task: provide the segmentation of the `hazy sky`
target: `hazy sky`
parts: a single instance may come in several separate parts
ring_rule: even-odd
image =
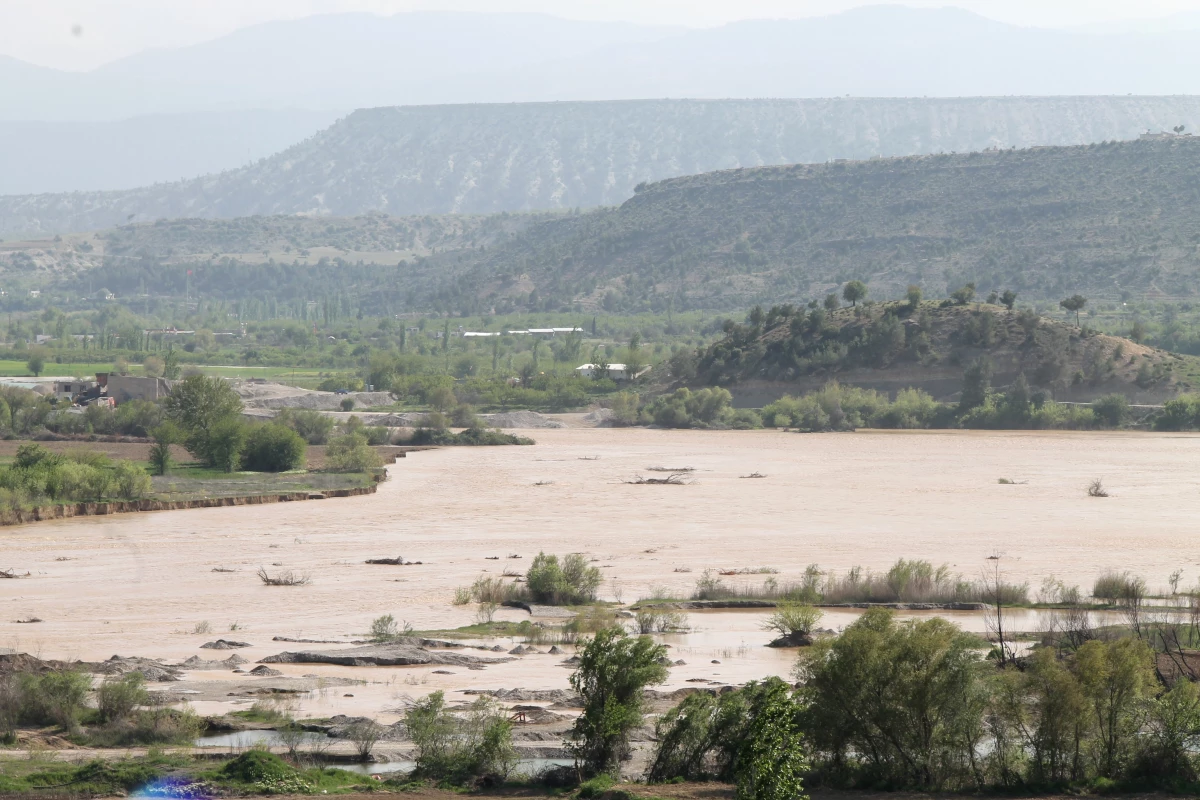
[[[415,10],[533,11],[580,19],[617,20],[702,27],[748,18],[802,17],[832,13],[867,4],[861,0],[0,0],[0,53],[31,62],[66,69],[85,69],[148,48],[193,44],[254,23],[341,11],[367,11],[386,13]],[[904,5],[932,7],[955,5],[998,20],[1025,25],[1058,27],[1164,16],[1179,12],[1200,11],[1200,0],[907,0]]]

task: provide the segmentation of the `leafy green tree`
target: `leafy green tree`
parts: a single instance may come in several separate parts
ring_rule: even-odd
[[[842,296],[845,301],[851,302],[852,306],[856,306],[857,302],[866,298],[868,291],[866,284],[858,280],[852,280],[845,285],[842,292]]]
[[[40,376],[45,367],[45,355],[39,350],[31,353],[26,363],[27,368],[35,377]]]
[[[631,638],[621,627],[603,629],[581,649],[579,665],[570,678],[570,685],[583,699],[583,708],[572,729],[570,749],[574,754],[579,772],[588,777],[600,774],[616,775],[620,761],[628,753],[630,736],[642,723],[645,704],[644,689],[648,686],[662,683],[667,679],[666,648],[646,636]]]
[[[1136,638],[1124,638],[1109,642],[1094,640],[1084,643],[1075,654],[1075,668],[1085,701],[1093,717],[1098,737],[1097,771],[1104,777],[1116,777],[1133,754],[1137,735],[1146,720],[1147,703],[1152,696],[1156,683],[1153,667],[1153,654],[1145,642]]]
[[[241,439],[231,438],[233,427],[230,422],[239,422],[244,403],[227,381],[221,378],[193,375],[182,380],[163,403],[168,416],[184,432],[184,444],[191,453],[209,465],[231,471],[236,468]],[[236,451],[230,450],[230,444],[239,444]],[[218,431],[223,438],[221,442],[217,442]]]
[[[1008,311],[1012,311],[1018,296],[1017,293],[1006,289],[1000,297],[1000,301]]]
[[[1080,324],[1080,320],[1079,316],[1080,312],[1087,304],[1087,299],[1081,295],[1076,294],[1060,301],[1059,305],[1069,313],[1075,313],[1078,328]]]
[[[916,285],[909,285],[906,292],[906,299],[910,312],[915,311],[919,306],[923,297],[922,289]]]
[[[168,351],[164,360],[163,377],[169,380],[175,380],[179,379],[181,372],[178,355],[172,346]]]
[[[964,373],[963,384],[958,410],[961,414],[983,405],[987,400],[991,387],[992,366],[990,360],[985,357],[972,362]]]
[[[818,640],[799,662],[796,672],[801,682],[800,697],[805,706],[805,726],[818,750],[829,753],[834,764],[845,764],[857,757],[878,780],[917,787],[934,788],[964,777],[964,754],[974,749],[983,737],[983,715],[988,698],[975,642],[950,623],[938,618],[899,623],[890,610],[869,609],[834,640]]]
[[[203,453],[210,466],[231,473],[239,467],[247,436],[247,425],[238,417],[228,417],[215,423],[208,432],[204,440]]]
[[[772,693],[749,727],[736,770],[736,797],[740,800],[807,800],[803,790],[803,777],[808,771],[809,765],[804,751],[799,723],[800,709],[785,691]]]
[[[173,461],[170,449],[171,445],[180,443],[184,436],[176,424],[168,420],[152,430],[151,435],[154,441],[149,451],[149,460],[155,475],[165,475],[169,473]]]
[[[975,284],[972,282],[966,284],[958,289],[951,293],[951,299],[957,305],[966,305],[972,302],[975,296],[976,290]]]

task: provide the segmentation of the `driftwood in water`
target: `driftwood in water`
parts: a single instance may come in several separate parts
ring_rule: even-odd
[[[686,475],[682,473],[675,473],[663,478],[649,478],[642,476],[637,476],[632,480],[625,482],[634,485],[687,485]]]

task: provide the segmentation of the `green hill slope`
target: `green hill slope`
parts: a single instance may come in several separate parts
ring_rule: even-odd
[[[1192,297],[1200,285],[1200,139],[1179,138],[1171,141],[1148,141],[726,171],[665,181],[645,187],[623,206],[530,227],[524,234],[478,259],[466,282],[479,287],[478,303],[529,303],[528,299],[508,290],[515,276],[526,275],[543,303],[610,308],[732,308],[818,298],[851,278],[866,281],[874,298],[898,297],[913,283],[935,297],[972,280],[980,291],[1014,289],[1026,299],[1055,299],[1074,292],[1115,300],[1126,293],[1156,297]]]
[[[919,388],[940,399],[952,399],[962,387],[964,371],[974,362],[986,358],[996,386],[1007,386],[1023,374],[1031,387],[1043,389],[1059,400],[1088,401],[1110,393],[1119,393],[1138,403],[1159,403],[1195,385],[1200,359],[1175,354],[1042,317],[1029,310],[1011,311],[1001,306],[978,303],[961,304],[924,302],[916,306],[901,301],[836,310],[777,307],[766,313],[753,312],[745,324],[727,324],[725,337],[699,353],[696,361],[676,359],[675,376],[695,385],[727,386],[743,404],[762,405],[786,393],[816,390],[831,381],[894,393],[903,388]]]

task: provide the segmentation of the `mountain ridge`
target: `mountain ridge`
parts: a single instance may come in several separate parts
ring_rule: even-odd
[[[1081,97],[1063,98],[735,100],[679,100],[400,107],[360,110],[292,147],[248,167],[191,180],[124,191],[0,197],[0,233],[48,234],[100,229],[127,222],[179,217],[231,218],[261,214],[310,214],[348,216],[381,210],[392,215],[513,212],[613,205],[626,201],[640,183],[728,168],[1053,144],[1078,144],[1134,137],[1147,126],[1165,130],[1181,123],[1200,129],[1200,98]]]

